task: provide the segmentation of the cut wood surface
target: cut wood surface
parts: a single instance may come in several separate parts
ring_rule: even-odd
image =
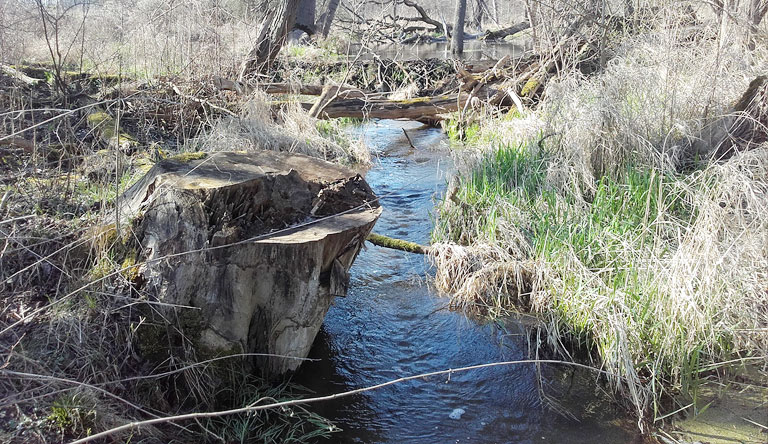
[[[199,334],[196,346],[211,353],[229,353],[233,350],[272,355],[255,358],[257,366],[275,376],[297,368],[302,360],[282,357],[306,358],[333,298],[346,295],[349,282],[349,269],[382,211],[372,190],[356,171],[318,159],[297,154],[261,151],[248,153],[240,152],[190,153],[172,157],[156,163],[148,173],[121,196],[119,210],[122,219],[138,220],[131,237],[137,242],[136,261],[147,263],[139,271],[142,289],[166,304],[196,308],[195,334]]]

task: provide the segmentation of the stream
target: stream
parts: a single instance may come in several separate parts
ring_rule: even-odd
[[[334,422],[342,431],[331,435],[332,443],[532,443],[536,442],[601,443],[643,442],[634,421],[611,402],[595,381],[595,375],[576,372],[564,366],[543,366],[540,373],[533,363],[474,370],[450,375],[414,380],[349,397],[312,405],[312,410]],[[512,319],[499,323],[480,324],[459,313],[447,310],[447,299],[432,292],[426,283],[430,268],[422,256],[367,245],[352,267],[349,295],[335,300],[315,341],[310,356],[318,361],[304,363],[293,380],[320,395],[342,392],[420,373],[478,364],[529,358],[528,335],[522,322]],[[423,128],[416,122],[372,121],[358,128],[378,157],[365,177],[380,198],[385,211],[373,231],[427,245],[432,224],[429,216],[453,169],[446,138],[439,129]],[[406,129],[417,150],[412,149],[402,131]],[[543,401],[541,390],[557,404]],[[567,414],[554,412],[553,405],[561,407]]]

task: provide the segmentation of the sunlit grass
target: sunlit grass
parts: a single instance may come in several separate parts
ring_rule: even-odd
[[[640,416],[647,407],[657,408],[669,396],[693,397],[704,367],[755,349],[738,349],[741,344],[733,333],[737,323],[760,326],[766,316],[743,310],[766,297],[758,292],[733,292],[732,287],[758,288],[765,275],[744,273],[744,267],[755,270],[756,262],[739,263],[739,271],[718,266],[730,244],[719,238],[716,231],[745,228],[716,226],[724,221],[713,213],[724,209],[711,203],[723,200],[723,193],[739,192],[725,184],[733,170],[712,167],[689,175],[677,174],[647,166],[627,165],[615,175],[600,177],[593,192],[580,192],[578,187],[557,187],[552,167],[563,161],[556,150],[546,151],[534,143],[499,146],[488,151],[472,168],[454,180],[453,188],[438,210],[433,238],[436,245],[434,259],[438,266],[438,285],[454,294],[454,304],[499,314],[507,310],[535,310],[546,316],[551,343],[567,355],[575,347],[594,353],[617,377],[616,382],[628,389]],[[744,262],[761,256],[759,240],[765,234],[765,223],[750,222],[755,230],[741,234],[750,247]],[[476,259],[458,256],[452,244],[466,245],[478,251]],[[709,244],[699,244],[700,235],[714,231],[715,239]],[[766,184],[747,180],[741,186],[764,190]],[[764,160],[752,174],[764,174]],[[758,197],[751,207],[758,208],[766,203]],[[691,270],[686,267],[697,261],[702,268]],[[701,251],[714,246],[718,251]],[[511,290],[519,295],[503,295]]]

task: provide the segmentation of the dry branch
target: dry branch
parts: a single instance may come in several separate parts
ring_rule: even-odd
[[[0,64],[0,71],[30,86],[35,85],[41,82],[43,80],[33,78],[26,75],[20,71],[10,66],[4,64]]]

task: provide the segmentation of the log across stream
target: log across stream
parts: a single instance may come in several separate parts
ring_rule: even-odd
[[[564,417],[543,404],[539,395],[540,379],[534,364],[493,368],[425,380],[417,380],[352,397],[316,405],[312,408],[344,430],[332,436],[331,442],[398,443],[517,443],[526,442],[617,443],[640,442],[635,422],[598,393],[594,375],[543,367],[541,375],[546,393],[577,418]],[[404,376],[476,364],[528,358],[528,338],[522,321],[510,319],[502,324],[481,325],[447,309],[447,300],[429,291],[427,280],[429,269],[422,255],[368,245],[352,268],[348,297],[335,299],[309,356],[320,360],[303,364],[293,380],[323,395],[371,385]],[[373,121],[358,128],[380,156],[365,178],[380,198],[384,211],[375,228],[376,233],[428,245],[431,226],[430,214],[452,168],[445,138],[438,129],[420,129],[416,122]],[[417,150],[412,149],[402,132],[405,126]]]

